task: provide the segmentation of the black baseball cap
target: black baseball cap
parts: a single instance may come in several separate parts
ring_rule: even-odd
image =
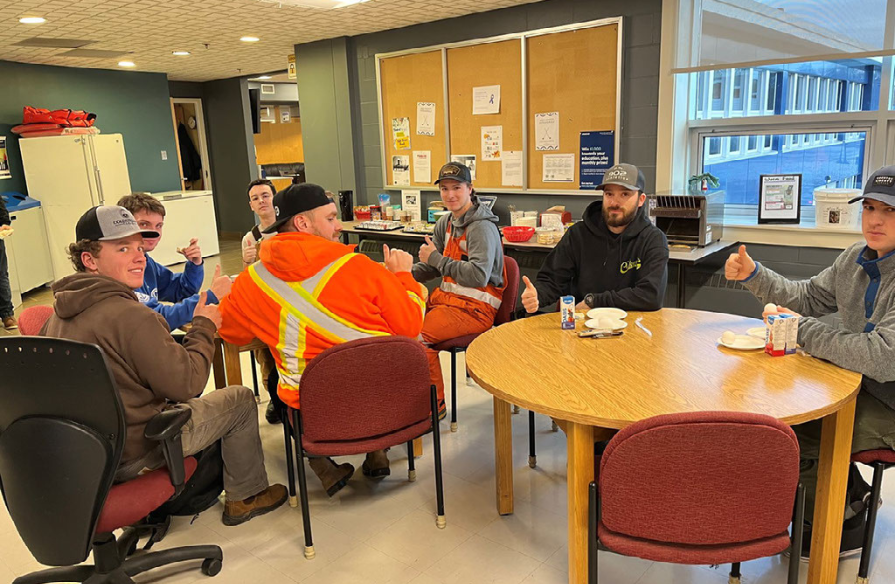
[[[97,206],[90,209],[80,217],[76,225],[76,240],[105,241],[115,240],[134,235],[140,235],[147,238],[154,238],[159,237],[159,232],[141,229],[129,210],[120,206]]]
[[[879,169],[872,174],[865,184],[862,195],[854,198],[848,202],[851,203],[862,200],[866,198],[878,200],[890,206],[895,206],[895,166],[887,166]]]
[[[607,185],[618,185],[631,190],[643,191],[645,187],[645,181],[643,173],[634,165],[625,163],[621,163],[614,166],[607,170],[603,178],[603,183],[597,186],[597,190],[601,190]]]
[[[266,234],[278,232],[281,227],[296,215],[334,202],[326,194],[325,190],[321,186],[311,183],[292,184],[275,194],[273,201],[273,206],[278,220],[262,232]]]
[[[438,177],[434,184],[438,184],[442,180],[447,179],[460,181],[461,182],[472,183],[472,178],[470,170],[466,165],[456,162],[450,162],[441,167]]]

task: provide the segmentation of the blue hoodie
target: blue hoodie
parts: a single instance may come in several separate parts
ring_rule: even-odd
[[[192,321],[193,313],[199,299],[198,294],[204,278],[204,264],[197,265],[188,260],[183,273],[175,273],[155,261],[146,253],[147,262],[144,274],[144,285],[134,291],[139,301],[163,316],[172,330]],[[219,303],[209,289],[207,303]],[[160,301],[176,303],[173,305],[160,304]]]

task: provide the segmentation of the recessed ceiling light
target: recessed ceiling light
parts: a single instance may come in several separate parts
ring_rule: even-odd
[[[189,56],[191,53],[188,51],[173,51],[172,54],[176,56]]]
[[[119,61],[117,66],[131,68],[136,66],[134,62],[128,61]]]
[[[35,17],[23,17],[19,19],[19,22],[25,24],[41,24],[46,22],[46,19],[42,17],[38,17],[34,16]]]
[[[244,36],[239,39],[241,40],[239,41],[252,43],[253,42],[258,42],[260,39],[258,37],[250,36]]]
[[[370,0],[342,0],[337,3],[333,8],[341,8],[366,2]]]

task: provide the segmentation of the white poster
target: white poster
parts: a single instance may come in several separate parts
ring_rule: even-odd
[[[502,142],[502,126],[483,126],[481,129],[481,149],[483,161],[499,161],[501,158]]]
[[[500,85],[473,87],[473,115],[492,114],[496,114],[500,112]]]
[[[550,112],[546,113],[535,113],[535,120],[536,151],[547,151],[559,149],[559,116],[558,112]]]
[[[0,179],[11,179],[11,174],[7,152],[7,138],[4,136],[0,136]]]
[[[402,118],[395,118],[392,120],[392,124],[394,147],[395,150],[409,150],[411,147],[410,143],[409,118],[404,117]]]
[[[402,210],[412,212],[412,221],[421,221],[421,207],[420,203],[421,199],[421,194],[419,190],[402,190]]]
[[[413,181],[416,183],[431,183],[431,155],[430,151],[413,151]]]
[[[410,186],[410,157],[406,155],[392,155],[393,179],[393,185],[404,186],[402,185]]]
[[[543,182],[572,182],[574,179],[574,170],[575,154],[545,154],[543,157]]]
[[[522,151],[504,151],[502,154],[502,186],[507,187],[519,187],[523,186],[522,159]]]
[[[281,123],[291,123],[291,106],[280,106],[280,119]]]
[[[427,102],[417,102],[416,135],[435,136],[435,122],[436,104]]]
[[[476,180],[476,155],[451,155],[451,162],[457,162],[463,164],[469,168],[471,175],[472,181]]]

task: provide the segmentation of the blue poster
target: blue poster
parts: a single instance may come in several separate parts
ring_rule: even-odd
[[[605,171],[615,164],[614,150],[615,144],[614,131],[597,131],[593,132],[580,132],[580,159],[579,163],[580,175],[580,189],[595,189],[602,182]]]

